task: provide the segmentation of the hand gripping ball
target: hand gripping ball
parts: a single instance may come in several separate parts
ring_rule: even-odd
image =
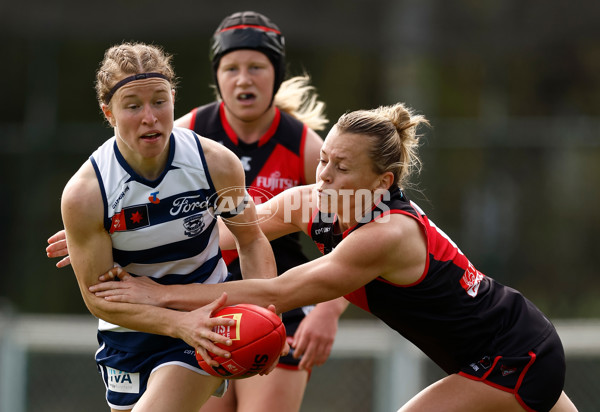
[[[216,343],[216,345],[230,352],[232,356],[228,359],[209,352],[210,356],[220,364],[218,368],[208,365],[196,350],[196,358],[201,368],[211,375],[228,379],[239,379],[251,377],[269,368],[279,357],[286,341],[286,331],[279,316],[267,309],[253,304],[240,304],[226,307],[214,313],[212,317],[226,317],[235,320],[235,325],[214,327],[214,331],[232,340],[232,346],[227,346]]]

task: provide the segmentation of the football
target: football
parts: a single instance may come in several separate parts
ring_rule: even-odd
[[[220,364],[218,368],[208,365],[196,350],[196,358],[201,368],[211,375],[228,379],[241,379],[251,377],[268,369],[279,357],[286,341],[286,333],[285,328],[279,316],[267,309],[253,304],[239,304],[223,308],[214,313],[212,317],[226,317],[235,320],[235,325],[226,327],[216,327],[214,331],[233,340],[231,346],[216,344],[231,353],[231,357],[227,359],[213,354],[209,352],[210,356]]]

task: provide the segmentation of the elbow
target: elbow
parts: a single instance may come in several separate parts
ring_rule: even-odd
[[[83,297],[84,302],[89,312],[96,318],[106,320],[107,315],[107,311],[103,309],[103,305],[106,301],[102,298],[98,297],[91,293],[85,293]]]
[[[89,304],[91,303],[86,302],[86,306],[89,312],[95,317],[99,319],[101,319],[105,318],[105,312],[101,310],[100,309],[97,305]]]

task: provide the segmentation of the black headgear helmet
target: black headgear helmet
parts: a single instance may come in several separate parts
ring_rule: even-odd
[[[213,72],[217,89],[220,93],[217,77],[217,70],[222,56],[233,51],[243,49],[250,49],[260,51],[268,57],[274,68],[275,76],[272,101],[285,77],[285,40],[278,27],[265,16],[257,12],[251,11],[244,11],[232,14],[224,18],[213,35],[210,50],[210,58],[212,62]]]

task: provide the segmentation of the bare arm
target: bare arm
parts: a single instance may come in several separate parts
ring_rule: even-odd
[[[321,148],[323,141],[319,135],[313,130],[309,128],[307,132],[304,150],[304,158],[305,180],[306,184],[312,184],[316,182],[316,169],[319,161]]]
[[[189,129],[193,129],[192,128],[193,125],[191,123],[193,115],[192,112],[188,112],[188,113],[181,117],[175,120],[174,125],[174,126],[181,127]]]
[[[194,304],[197,306],[209,301],[224,291],[228,294],[228,302],[232,304],[241,303],[253,303],[265,307],[273,303],[279,312],[284,312],[294,308],[335,299],[359,288],[379,276],[399,284],[410,284],[419,277],[423,270],[425,258],[424,248],[411,250],[414,235],[420,236],[416,222],[410,222],[414,227],[413,232],[404,240],[401,232],[392,226],[369,224],[357,230],[347,237],[329,254],[291,269],[275,279],[252,279],[215,285],[191,285],[186,293],[194,295]],[[119,301],[128,299],[130,283],[134,283],[136,279],[127,278],[125,282],[109,282],[96,285],[91,289],[107,299]],[[168,286],[163,288],[164,303],[170,306],[170,302],[177,302],[180,298],[179,289]],[[397,215],[393,218],[413,219]]]
[[[96,292],[112,290],[97,296],[122,295],[118,298],[109,298],[117,301],[153,305],[185,311],[191,311],[201,306],[203,299],[194,285],[161,285],[146,277],[138,277],[129,279],[125,282],[119,283],[111,283],[116,274],[110,272],[100,275],[98,280],[104,283],[93,286],[91,290]],[[302,197],[309,203],[311,192],[311,187],[297,187],[285,191],[268,202],[261,204],[256,207],[259,212],[260,229],[264,227],[270,238],[276,238],[281,235],[299,231],[301,226],[307,227],[303,215],[310,216],[311,211],[295,207],[291,217],[284,213],[284,206],[294,201],[300,203]],[[227,243],[227,247],[233,249],[236,245],[236,239],[220,218],[219,224],[220,238],[220,244]],[[257,270],[255,278],[259,278],[267,272]],[[231,225],[234,230],[241,230],[242,226]],[[293,199],[285,200],[290,195]]]
[[[241,269],[244,278],[271,278],[277,275],[275,260],[270,244],[258,225],[258,219],[254,203],[250,197],[246,196],[245,181],[245,175],[241,163],[234,153],[218,143],[205,138],[201,138],[202,145],[206,156],[206,160],[216,189],[219,196],[218,209],[223,212],[228,213],[235,209],[239,210],[232,215],[221,220],[226,225],[233,237],[239,254]]]
[[[204,346],[210,350],[219,349],[208,340],[226,342],[213,332],[211,328],[220,323],[220,318],[208,319],[211,311],[224,303],[223,297],[216,303],[199,311],[200,318],[190,317],[184,320],[184,313],[148,305],[142,305],[118,302],[110,302],[97,296],[88,289],[97,282],[98,276],[113,267],[112,242],[103,225],[103,204],[98,182],[91,165],[88,161],[68,183],[63,192],[61,208],[72,265],[84,301],[89,311],[95,316],[108,322],[139,331],[177,337],[185,340],[195,347]]]
[[[351,233],[329,254],[291,269],[274,279],[262,280],[254,279],[227,283],[220,285],[200,285],[197,291],[200,304],[206,299],[212,299],[223,291],[227,292],[231,304],[246,302],[264,306],[273,303],[279,312],[284,312],[297,307],[329,301],[348,294],[378,277],[400,285],[410,284],[419,279],[425,267],[426,257],[426,247],[423,231],[415,219],[401,215],[391,215],[387,223],[370,223]]]
[[[306,233],[308,223],[313,211],[312,197],[313,186],[299,186],[288,189],[264,203],[255,206],[260,229],[269,241],[276,239],[288,234],[301,231]],[[220,241],[220,247],[224,250],[234,249],[236,245],[235,240],[225,224],[219,221]]]

